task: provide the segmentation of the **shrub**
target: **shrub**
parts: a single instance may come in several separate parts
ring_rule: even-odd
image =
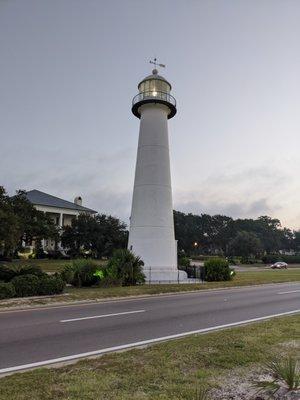
[[[14,297],[16,293],[15,290],[15,289],[12,283],[2,282],[0,282],[0,300]]]
[[[207,388],[203,386],[200,386],[200,387],[196,389],[195,398],[195,400],[209,400],[211,399],[210,394],[210,390]]]
[[[99,267],[91,260],[77,260],[73,262],[74,270],[74,276],[72,284],[78,287],[82,286],[87,287],[95,285],[99,280],[99,277],[95,275],[96,272]]]
[[[44,276],[39,279],[39,283],[38,294],[41,295],[51,295],[58,294],[62,293],[65,287],[65,282],[58,276]]]
[[[183,256],[179,258],[179,263],[178,261],[179,266],[184,267],[186,268],[190,266],[190,259],[188,257],[184,256]]]
[[[72,265],[67,265],[61,273],[61,278],[67,283],[69,283],[76,287],[83,287],[81,286],[87,287],[92,286],[99,282],[100,278],[96,273],[99,267],[96,263],[91,260],[84,259],[81,259],[73,261]]]
[[[63,281],[68,284],[72,284],[72,282],[74,278],[74,266],[70,264],[71,265],[67,264],[60,273],[60,276]]]
[[[286,388],[288,392],[295,390],[297,392],[300,388],[300,367],[299,360],[289,355],[290,356],[278,359],[265,364],[265,375],[272,375],[272,380],[259,381],[255,381],[253,386],[259,389],[257,393],[263,393],[269,395],[273,395],[277,392],[282,388]],[[267,398],[274,397],[271,396]]]
[[[205,280],[208,281],[227,281],[231,280],[233,275],[227,260],[220,258],[213,258],[209,260],[208,260],[204,263],[205,271]]]
[[[10,267],[3,265],[4,266],[0,266],[0,280],[7,282],[11,281],[14,277],[18,276],[27,275],[34,275],[38,277],[46,276],[47,274],[43,271],[42,271],[40,267],[27,265],[23,266],[17,265],[13,265]]]
[[[37,276],[33,275],[21,275],[13,278],[11,282],[12,283],[14,287],[16,292],[16,296],[19,297],[34,296],[39,294],[39,279]]]
[[[14,269],[11,268],[6,266],[7,265],[0,265],[0,281],[9,282],[16,274],[14,270]]]
[[[144,265],[143,261],[139,257],[135,255],[130,251],[126,249],[119,249],[114,252],[112,257],[109,261],[106,269],[107,275],[110,279],[120,280],[122,286],[128,286],[133,285],[140,284],[145,282],[145,276],[143,272],[142,267]]]
[[[39,278],[45,276],[47,276],[47,273],[43,271],[42,270],[40,267],[36,266],[26,265],[16,269],[16,276],[27,275],[33,275],[38,277]]]

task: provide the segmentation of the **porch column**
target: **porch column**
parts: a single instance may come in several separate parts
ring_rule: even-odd
[[[63,228],[63,216],[62,212],[59,216],[59,227],[62,228]]]

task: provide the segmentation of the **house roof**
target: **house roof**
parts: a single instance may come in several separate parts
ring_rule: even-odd
[[[29,201],[34,204],[37,205],[47,206],[52,207],[69,209],[79,211],[92,213],[96,213],[96,211],[76,204],[62,199],[48,194],[38,190],[31,190],[26,192],[26,196]]]

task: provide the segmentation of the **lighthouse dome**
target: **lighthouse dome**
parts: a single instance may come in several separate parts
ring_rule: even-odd
[[[159,75],[157,69],[153,69],[152,74],[146,77],[139,83],[138,88],[140,92],[148,90],[152,87],[159,89],[164,89],[161,91],[169,92],[171,92],[170,91],[172,87],[171,85],[163,76]]]

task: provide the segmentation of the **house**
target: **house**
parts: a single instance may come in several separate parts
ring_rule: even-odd
[[[82,214],[87,214],[92,215],[97,213],[96,211],[86,207],[82,206],[82,198],[79,196],[75,198],[73,202],[68,201],[43,192],[38,190],[31,190],[26,192],[26,197],[35,207],[38,210],[48,214],[54,221],[56,225],[62,228],[66,226],[71,225],[72,219]],[[53,240],[44,239],[42,242],[42,246],[44,250],[52,250],[55,248],[55,244]]]

